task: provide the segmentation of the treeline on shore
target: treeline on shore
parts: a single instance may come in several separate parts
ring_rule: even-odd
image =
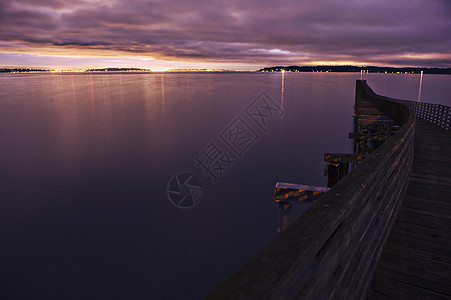
[[[429,68],[407,67],[390,67],[368,66],[275,66],[257,70],[260,72],[323,72],[358,72],[381,73],[420,73],[422,70],[424,74],[451,74],[451,68]]]

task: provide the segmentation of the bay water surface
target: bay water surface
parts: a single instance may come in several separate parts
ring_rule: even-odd
[[[327,152],[352,153],[352,143],[347,137],[352,130],[355,81],[362,75],[351,73],[115,73],[64,74],[0,74],[0,299],[199,299],[207,294],[275,236],[279,225],[278,208],[272,197],[276,181],[325,186],[323,154]],[[420,78],[419,74],[369,74],[365,78],[376,93],[402,99],[418,100]],[[421,101],[451,105],[451,75],[423,75]],[[194,175],[197,194],[185,186],[177,191],[173,180],[186,178],[184,174]],[[295,209],[298,216],[306,207],[301,205]]]

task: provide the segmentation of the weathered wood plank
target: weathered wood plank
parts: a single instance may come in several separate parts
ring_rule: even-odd
[[[415,240],[415,244],[408,244],[408,241],[405,240],[401,241],[395,245],[392,245],[391,250],[395,251],[399,253],[407,253],[412,256],[419,260],[428,259],[436,261],[444,264],[451,265],[451,258],[447,258],[447,257],[443,255],[445,253],[438,253],[435,251],[429,251],[421,249],[423,245],[418,245],[417,240]],[[430,247],[432,245],[426,242],[423,244]],[[433,246],[437,246],[436,244],[432,244]]]
[[[374,279],[371,290],[373,290],[387,296],[390,299],[448,299],[449,296],[438,293],[427,288],[420,287],[398,279],[393,272],[387,272],[381,268],[381,276]]]
[[[366,125],[381,126],[389,128],[389,127],[393,126],[393,120],[382,120],[364,119],[357,119],[357,124],[360,125]]]
[[[417,224],[421,226],[427,227],[438,228],[446,226],[451,227],[451,219],[447,216],[441,215],[443,216],[431,216],[431,214],[424,213],[423,211],[411,210],[406,209],[402,208],[397,218],[401,221],[408,222],[411,224]]]
[[[388,139],[390,137],[386,135],[376,134],[367,134],[353,133],[349,133],[348,137],[351,139],[359,140],[378,141],[384,141]]]
[[[392,261],[385,260],[383,265],[380,266],[381,272],[384,276],[391,278],[395,280],[432,291],[438,294],[442,294],[447,296],[451,296],[451,288],[448,284],[449,277],[444,278],[441,276],[450,276],[445,272],[441,272],[446,275],[435,274],[428,271],[432,269],[428,269],[426,265],[421,265],[417,263],[412,265],[417,269],[412,269],[410,265],[408,266],[403,264],[404,260]]]
[[[307,185],[296,184],[290,183],[281,182],[277,182],[275,186],[274,197],[275,195],[275,201],[280,202],[280,201],[285,202],[300,202],[308,199],[312,200],[315,199],[320,195],[330,190],[330,188]]]
[[[444,216],[449,218],[451,215],[451,203],[447,203],[444,201],[434,201],[426,200],[422,198],[418,197],[414,197],[410,195],[406,195],[403,202],[404,204],[404,209],[421,210],[425,214],[429,214],[434,217],[438,215],[439,216]],[[433,205],[438,204],[440,205]]]
[[[368,298],[373,298],[377,295],[383,295],[392,299],[401,297],[406,298],[411,297],[429,299],[446,299],[451,298],[451,197],[451,169],[448,165],[450,159],[444,153],[451,148],[451,142],[450,135],[431,123],[417,119],[416,125],[414,163],[406,196],[394,227],[385,248],[368,294]]]
[[[363,160],[369,156],[367,155],[350,154],[340,153],[325,153],[324,156],[324,161],[330,163],[359,163]]]
[[[434,241],[429,241],[418,239],[414,236],[404,235],[400,236],[396,235],[390,235],[388,243],[392,249],[397,249],[398,247],[402,247],[405,249],[409,249],[413,252],[423,253],[423,257],[429,258],[450,263],[451,258],[449,255],[449,249],[440,244],[439,244]]]

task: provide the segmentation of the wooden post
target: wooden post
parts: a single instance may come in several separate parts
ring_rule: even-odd
[[[328,179],[327,187],[329,187],[329,188],[333,186],[337,183],[338,179],[338,170],[339,164],[337,163],[328,163],[327,169]]]
[[[279,202],[279,226],[277,232],[280,232],[284,230],[289,226],[291,222],[292,204],[291,202]]]
[[[349,163],[340,163],[339,166],[339,180],[343,179],[343,177],[347,175],[349,171]]]

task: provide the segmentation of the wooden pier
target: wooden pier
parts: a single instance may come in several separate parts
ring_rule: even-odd
[[[213,291],[207,299],[395,299],[451,299],[451,107],[393,99],[375,94],[365,82],[358,79],[356,89],[356,113],[354,134],[349,135],[355,140],[354,155],[326,154],[325,159],[331,166],[332,171],[342,169],[343,176],[336,172],[332,188],[320,195],[308,210]],[[357,165],[349,174],[346,165],[350,163]],[[303,187],[298,193],[303,197],[307,194]],[[294,187],[283,185],[279,188],[290,189]]]

